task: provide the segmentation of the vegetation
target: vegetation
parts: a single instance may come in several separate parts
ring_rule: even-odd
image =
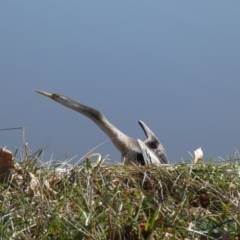
[[[220,163],[202,162],[196,164],[190,163],[158,166],[148,166],[142,167],[134,166],[110,165],[100,158],[96,160],[87,158],[77,164],[71,166],[66,162],[61,163],[54,161],[43,163],[38,158],[41,153],[29,154],[24,151],[22,159],[14,165],[14,169],[6,180],[0,184],[0,239],[203,239],[240,239],[240,164],[235,161],[228,161]]]

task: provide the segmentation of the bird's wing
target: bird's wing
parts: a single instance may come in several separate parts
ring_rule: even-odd
[[[155,135],[146,124],[142,121],[138,121],[139,124],[142,128],[147,138],[153,140],[157,140],[159,142],[156,136]]]
[[[141,121],[138,122],[142,128],[144,132],[147,137],[147,138],[144,142],[147,147],[152,150],[161,162],[162,163],[168,163],[168,160],[166,152],[164,148],[158,139],[155,135],[145,123]]]
[[[145,165],[150,165],[152,164],[157,165],[161,164],[161,161],[159,159],[151,149],[149,149],[145,143],[139,139],[137,139],[138,144],[141,150],[141,151]]]

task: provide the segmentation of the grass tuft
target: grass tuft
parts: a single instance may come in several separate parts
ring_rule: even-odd
[[[9,181],[0,184],[0,239],[148,239],[240,239],[240,166],[238,162],[230,161],[215,163],[180,164],[142,167],[121,165],[112,165],[105,163],[103,158],[98,157],[97,161],[91,161],[90,157],[72,166],[67,162],[50,161],[49,163],[44,163],[39,160],[40,152],[33,154],[24,153],[22,160],[14,164],[15,168],[10,176]]]

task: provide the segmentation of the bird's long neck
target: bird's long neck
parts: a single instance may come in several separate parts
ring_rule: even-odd
[[[67,105],[65,105],[65,102],[58,102],[65,106],[74,110],[84,115],[90,119],[97,124],[104,133],[107,134],[113,143],[118,149],[122,154],[124,156],[127,152],[130,149],[134,148],[138,149],[137,142],[133,139],[129,137],[116,128],[115,126],[111,124],[101,112],[95,109],[82,104],[76,102],[72,100],[71,99],[72,103],[71,106]]]

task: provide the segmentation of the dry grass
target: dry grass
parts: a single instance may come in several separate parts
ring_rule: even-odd
[[[130,166],[110,166],[104,163],[104,158],[94,162],[87,159],[73,166],[68,166],[68,170],[64,170],[64,164],[59,162],[43,163],[38,160],[39,153],[31,154],[24,152],[22,160],[16,165],[10,180],[0,184],[0,239],[240,239],[240,166],[238,162],[208,163],[164,165],[159,167],[153,166],[144,167]]]

